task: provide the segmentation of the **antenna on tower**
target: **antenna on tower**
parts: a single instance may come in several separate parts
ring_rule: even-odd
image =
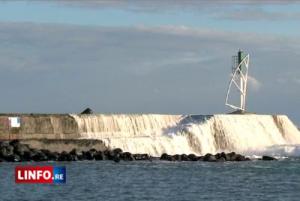
[[[249,54],[245,54],[243,51],[239,50],[237,55],[233,56],[232,59],[232,74],[231,79],[229,84],[226,98],[225,105],[228,106],[233,109],[244,112],[246,108],[246,102],[247,84],[248,78],[249,58]],[[229,99],[231,94],[234,89],[237,89],[239,94],[239,105],[229,102]]]

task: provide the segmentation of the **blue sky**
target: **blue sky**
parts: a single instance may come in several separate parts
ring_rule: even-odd
[[[135,26],[139,25],[152,26],[172,25],[176,26],[183,25],[193,27],[203,27],[219,29],[230,31],[248,32],[249,31],[260,33],[272,33],[294,35],[300,31],[299,21],[300,17],[300,4],[291,4],[250,5],[228,3],[218,8],[217,3],[204,5],[209,8],[193,8],[192,6],[182,10],[180,9],[180,5],[169,10],[165,7],[160,10],[159,5],[150,10],[143,10],[137,5],[131,4],[121,7],[113,4],[105,5],[93,5],[89,6],[88,0],[85,6],[79,3],[76,7],[76,1],[70,5],[51,1],[5,1],[0,4],[0,21],[23,22],[46,23],[54,23],[93,26]],[[245,20],[235,20],[224,17],[227,14],[231,14],[243,12],[246,16],[248,12],[255,13],[255,10],[262,13],[261,19],[257,20],[256,18]],[[262,18],[267,18],[273,15],[278,15],[278,19],[273,21]],[[285,17],[279,15],[283,13],[282,10],[287,10]],[[298,17],[292,17],[294,13]],[[277,25],[280,21],[280,26]]]
[[[229,78],[231,57],[240,47],[251,55],[249,97],[247,105],[249,111],[260,113],[280,113],[287,114],[300,126],[299,102],[300,72],[300,39],[300,4],[292,1],[281,2],[277,1],[184,1],[175,0],[157,1],[84,1],[50,0],[48,1],[0,1],[0,88],[2,94],[0,111],[5,112],[42,112],[52,113],[79,112],[88,106],[98,112],[111,113],[170,113],[175,114],[188,113],[207,114],[229,112],[224,105],[224,99]]]

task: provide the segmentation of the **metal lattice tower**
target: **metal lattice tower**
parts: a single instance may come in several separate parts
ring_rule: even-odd
[[[231,108],[236,110],[245,111],[246,107],[246,102],[247,84],[248,78],[249,58],[249,54],[245,54],[243,51],[239,50],[237,56],[233,56],[232,63],[232,74],[228,89],[226,98],[225,105],[231,107]],[[239,93],[240,102],[239,105],[229,102],[229,99],[232,92],[232,91],[236,89],[237,89]]]

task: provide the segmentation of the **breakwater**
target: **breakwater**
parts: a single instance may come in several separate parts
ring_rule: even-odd
[[[100,150],[92,149],[85,151],[80,151],[76,149],[73,149],[69,152],[64,151],[60,152],[56,151],[52,151],[45,149],[36,149],[31,147],[27,144],[23,144],[18,140],[14,140],[10,141],[4,141],[0,142],[0,162],[29,162],[36,161],[34,162],[47,161],[71,161],[94,160],[112,160],[116,162],[125,161],[150,161],[154,160],[173,161],[194,161],[215,162],[238,161],[236,162],[247,161],[252,160],[240,154],[236,154],[235,152],[227,153],[218,153],[214,155],[209,153],[203,156],[198,156],[194,154],[183,154],[169,155],[165,153],[160,156],[162,157],[154,157],[147,154],[133,154],[129,152],[123,152],[123,150],[119,148],[114,149],[110,150],[111,149]],[[276,160],[275,158],[268,156],[264,156],[259,160]]]
[[[0,140],[10,140],[15,139],[31,141],[52,140],[60,140],[64,141],[75,140],[96,140],[104,147],[109,149],[120,148],[125,151],[133,153],[144,153],[153,156],[160,156],[164,153],[173,155],[178,154],[187,154],[204,155],[207,153],[230,152],[234,151],[238,153],[247,154],[256,154],[280,147],[289,147],[300,144],[300,133],[296,126],[284,115],[267,115],[245,114],[241,115],[235,114],[205,115],[156,115],[152,114],[128,115],[81,114],[83,115],[67,114],[52,115],[40,114],[2,114],[0,117]],[[11,126],[9,120],[12,117],[19,117],[20,124],[14,127]],[[48,146],[45,142],[43,146]]]

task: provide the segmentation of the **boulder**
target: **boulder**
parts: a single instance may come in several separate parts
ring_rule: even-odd
[[[207,154],[203,157],[203,161],[210,162],[216,162],[217,160],[215,156],[209,153]]]
[[[9,155],[13,155],[14,153],[14,147],[10,145],[6,145],[8,146],[4,146],[0,147],[0,157],[4,158],[5,157]]]
[[[165,153],[163,153],[160,158],[160,160],[170,161],[174,160],[175,162],[175,158]]]
[[[20,144],[20,141],[18,140],[13,140],[9,142],[9,146],[10,145],[14,147]]]
[[[188,157],[190,161],[197,161],[198,159],[198,157],[194,154],[189,154]]]
[[[75,148],[73,149],[68,153],[71,155],[77,155],[75,156],[79,155],[79,153]]]
[[[190,161],[189,157],[185,154],[182,154],[181,157],[182,161]]]
[[[242,155],[238,154],[236,154],[235,162],[236,161],[246,161],[246,157]]]
[[[119,154],[123,152],[123,150],[119,148],[117,148],[113,150],[114,155],[115,154]]]
[[[274,160],[278,160],[276,158],[269,156],[264,156],[263,155],[262,160],[269,161]]]
[[[148,154],[134,154],[133,156],[135,160],[149,160],[150,158]]]
[[[51,152],[49,151],[46,155],[48,158],[48,160],[53,161],[58,161],[58,159],[60,155],[58,152]]]
[[[135,160],[135,159],[131,153],[129,152],[123,152],[120,154],[120,158],[125,161],[131,161]]]
[[[15,144],[14,149],[14,153],[19,155],[22,156],[23,156],[25,151],[30,151],[30,147],[28,145],[24,144],[17,143],[19,144]]]
[[[85,109],[85,110],[80,113],[83,114],[93,114],[94,113],[92,109],[88,108]]]
[[[176,161],[182,161],[182,159],[181,155],[177,154],[173,156]]]
[[[226,162],[226,159],[225,158],[221,156],[221,158],[220,156],[217,160],[217,162]]]
[[[110,150],[106,150],[105,149],[104,154],[106,158],[106,159],[110,160],[114,160],[113,159],[115,155],[115,152]]]
[[[95,160],[105,160],[105,156],[103,152],[99,151],[97,151],[94,155]]]
[[[198,156],[197,159],[199,161],[203,161],[204,156]]]
[[[94,160],[94,153],[96,152],[92,151],[85,151],[87,152],[83,151],[82,150],[82,155],[84,160]]]
[[[220,159],[222,157],[221,154],[222,153],[217,153],[216,155],[215,153],[215,158],[218,159]]]
[[[21,156],[21,160],[24,161],[29,161],[34,160],[32,158],[34,154],[34,151],[33,153],[30,149],[29,151],[24,151],[23,155]]]
[[[167,160],[169,156],[168,154],[164,153],[163,153],[160,158],[160,160]]]
[[[7,141],[0,141],[0,148],[3,147],[5,147],[9,145],[9,142]]]
[[[48,159],[48,158],[42,151],[38,151],[34,153],[31,159],[37,162],[42,161],[47,161]]]
[[[229,155],[223,152],[221,153],[221,157],[223,157],[226,161],[230,161],[231,160]]]
[[[16,154],[11,154],[13,155],[9,155],[4,158],[7,162],[20,162],[21,160],[20,156],[19,156]]]
[[[73,161],[74,159],[74,157],[72,155],[65,151],[64,151],[60,153],[58,159],[58,161]]]
[[[235,152],[231,152],[231,153],[226,154],[228,158],[228,161],[236,161],[237,154]]]
[[[117,163],[120,162],[120,156],[121,155],[118,154],[114,155],[113,160],[113,161]]]

